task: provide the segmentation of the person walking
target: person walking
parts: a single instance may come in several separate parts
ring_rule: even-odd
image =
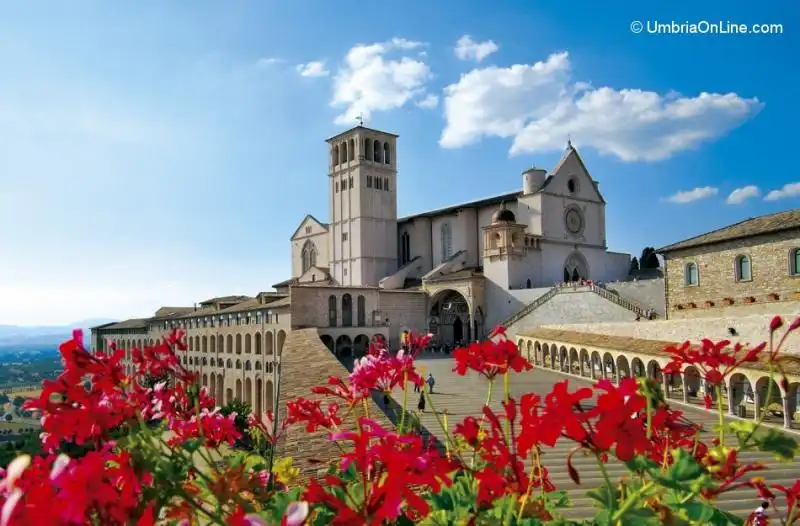
[[[431,372],[429,374],[426,381],[429,387],[429,393],[433,394],[434,390],[435,380]]]
[[[420,384],[415,382],[414,385],[414,393],[421,392],[421,388]]]
[[[769,503],[767,501],[763,501],[759,507],[751,513],[748,519],[747,524],[754,526],[765,526],[768,522],[768,516],[766,512],[769,507]]]
[[[425,402],[424,393],[421,393],[421,395],[417,406],[419,411],[422,413],[426,412],[425,411]]]

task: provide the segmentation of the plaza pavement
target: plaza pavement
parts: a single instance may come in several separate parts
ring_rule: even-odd
[[[441,415],[447,409],[450,429],[467,415],[479,416],[486,397],[488,380],[474,373],[466,377],[460,377],[453,373],[454,361],[450,356],[420,357],[417,361],[418,368],[424,370],[424,377],[431,371],[435,379],[433,399],[436,410]],[[573,444],[563,439],[553,448],[544,450],[543,460],[557,489],[568,491],[573,507],[565,512],[565,516],[575,519],[592,517],[594,513],[594,501],[585,495],[588,490],[602,484],[602,477],[594,457],[573,456],[573,464],[580,474],[581,486],[576,485],[569,477],[566,467],[566,460]],[[532,371],[512,375],[510,383],[511,395],[517,399],[524,393],[535,392],[543,395],[549,392],[554,384],[568,378],[560,374],[535,367]],[[800,462],[784,463],[778,461],[768,454],[754,452],[740,455],[742,461],[760,460],[769,468],[763,473],[769,484],[781,484],[788,487],[800,477]],[[758,506],[759,501],[754,490],[745,488],[723,494],[717,502],[720,508],[744,517]],[[704,426],[703,440],[709,440],[717,421],[717,414],[689,407],[675,406],[684,411],[687,418]],[[429,404],[420,420],[428,432],[441,439],[443,433]],[[620,462],[611,460],[607,466],[607,470],[613,482],[629,472]],[[495,383],[491,408],[501,415],[502,381]],[[571,390],[591,383],[578,378],[568,377]],[[410,391],[407,406],[415,411],[420,395]],[[392,395],[396,404],[402,404],[403,392],[398,390]],[[785,501],[780,497],[778,503],[785,514]]]

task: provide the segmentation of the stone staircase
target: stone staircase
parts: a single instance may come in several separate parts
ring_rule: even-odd
[[[440,417],[447,409],[450,430],[467,415],[479,416],[486,394],[487,381],[476,374],[463,378],[452,373],[453,361],[447,358],[418,359],[418,367],[424,368],[424,373],[432,372],[436,380],[433,398],[435,407]],[[566,469],[567,457],[574,446],[571,442],[561,441],[554,447],[544,451],[543,460],[556,487],[567,492],[573,505],[564,512],[565,517],[572,519],[588,519],[595,515],[594,501],[585,495],[587,491],[602,484],[603,480],[595,459],[578,455],[573,456],[573,465],[580,473],[581,485],[576,485],[570,478]],[[742,461],[762,461],[769,468],[763,472],[768,484],[781,484],[788,487],[800,477],[800,462],[783,463],[764,453],[751,452],[741,455]],[[566,379],[562,375],[537,368],[532,371],[512,376],[511,383],[512,396],[518,398],[521,394],[532,391],[542,394],[548,393],[554,383]],[[717,501],[720,509],[745,517],[758,506],[759,500],[754,490],[745,488],[723,494]],[[686,418],[704,426],[703,439],[709,441],[717,420],[717,415],[698,409],[677,407],[684,410]],[[426,428],[424,434],[441,438],[444,434],[429,405],[420,420]],[[626,468],[618,461],[611,461],[606,466],[609,477],[614,481],[629,474]],[[502,386],[496,385],[494,399],[491,406],[495,412],[501,413]],[[408,407],[415,410],[419,395],[409,392]],[[579,379],[569,378],[570,385],[574,388],[588,383]],[[402,391],[393,394],[395,403],[402,404]],[[783,499],[778,498],[779,509],[785,513],[786,505]]]
[[[562,293],[591,292],[644,318],[647,309],[620,295],[616,292],[595,284],[589,285],[567,286],[557,286],[552,288],[518,311],[511,316],[501,322],[500,325],[508,329],[515,323],[522,319],[555,296]]]

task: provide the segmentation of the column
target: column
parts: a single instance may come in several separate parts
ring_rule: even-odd
[[[688,394],[686,386],[686,381],[685,376],[682,371],[680,374],[681,385],[682,397],[684,403],[688,403]]]
[[[728,412],[730,416],[735,416],[735,408],[736,388],[733,384],[729,382],[727,387],[728,391]]]
[[[760,418],[762,408],[761,407],[761,393],[757,383],[753,390],[754,404],[754,419],[757,420]]]
[[[782,397],[783,406],[784,424],[784,428],[790,429],[792,420],[792,413],[791,409],[790,398],[788,394]]]

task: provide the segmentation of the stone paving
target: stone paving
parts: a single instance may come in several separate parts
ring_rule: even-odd
[[[463,379],[452,372],[453,360],[449,357],[423,357],[418,360],[418,367],[424,370],[425,377],[430,371],[436,380],[433,397],[435,407],[440,416],[443,411],[448,410],[450,429],[466,415],[478,416],[486,396],[488,381],[475,373]],[[593,516],[593,501],[585,495],[586,491],[602,483],[602,478],[595,459],[576,455],[572,462],[580,474],[581,486],[575,485],[568,476],[566,468],[566,459],[572,447],[570,443],[561,440],[555,447],[544,452],[543,459],[557,488],[568,491],[573,507],[564,514],[571,518],[587,518]],[[568,378],[555,372],[535,368],[529,372],[512,375],[510,384],[512,396],[517,397],[527,392],[548,393],[553,384]],[[771,455],[760,453],[746,453],[741,456],[743,461],[761,460],[769,469],[765,472],[768,483],[789,486],[800,477],[800,462],[782,463],[774,459]],[[744,517],[759,505],[755,492],[749,488],[724,494],[718,501],[720,508]],[[684,410],[687,418],[702,425],[710,431],[703,433],[706,439],[710,438],[709,433],[716,424],[717,415],[689,407],[677,407]],[[442,436],[441,428],[431,407],[427,406],[421,420],[429,432],[438,437]],[[628,473],[627,469],[619,463],[613,461],[606,466],[610,477],[614,480]],[[495,384],[492,407],[494,411],[501,413],[502,383]],[[410,392],[407,406],[415,410],[420,395]],[[591,385],[587,381],[569,377],[570,386]],[[398,404],[402,404],[402,392],[398,391],[392,395]],[[779,498],[780,507],[785,511],[785,503]]]

